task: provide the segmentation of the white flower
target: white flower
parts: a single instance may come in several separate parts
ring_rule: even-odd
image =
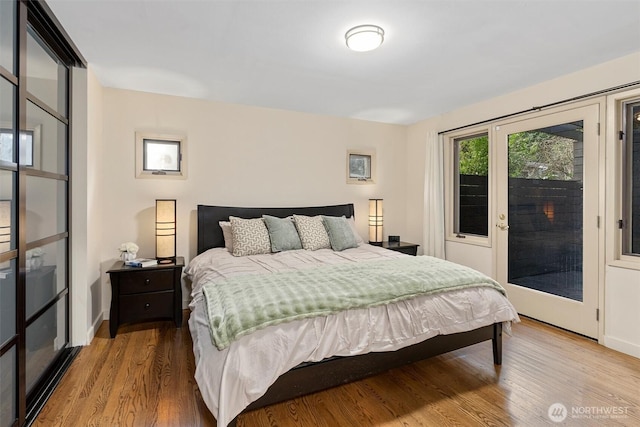
[[[139,248],[134,242],[125,242],[120,245],[119,250],[121,252],[133,253],[134,254],[138,252]]]
[[[26,257],[27,259],[31,259],[33,257],[38,257],[43,255],[44,254],[44,250],[40,247],[39,247],[29,250],[26,251]]]

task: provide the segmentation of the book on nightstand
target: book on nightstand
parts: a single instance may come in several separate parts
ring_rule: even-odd
[[[139,267],[139,268],[152,266],[157,265],[157,260],[155,259],[142,258],[138,258],[136,259],[128,261],[124,261],[126,266],[135,267]]]

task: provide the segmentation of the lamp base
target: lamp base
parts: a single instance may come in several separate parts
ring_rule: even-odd
[[[369,241],[370,246],[371,245],[378,246],[382,246],[383,242],[373,242]]]
[[[167,258],[169,259],[158,259],[158,264],[164,265],[168,264],[172,264],[175,263],[175,259],[171,258]]]

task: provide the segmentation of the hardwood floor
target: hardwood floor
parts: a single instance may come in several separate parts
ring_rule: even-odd
[[[513,336],[504,336],[503,365],[495,368],[492,362],[491,343],[487,342],[424,361],[364,380],[248,413],[239,417],[238,426],[511,426],[557,425],[548,416],[550,405],[561,402],[569,415],[560,425],[611,425],[640,426],[640,360],[605,348],[585,338],[524,318],[522,323],[513,326]],[[181,329],[176,329],[171,322],[148,323],[121,327],[115,339],[110,339],[107,322],[103,323],[92,343],[83,349],[34,423],[40,426],[216,426],[215,420],[203,403],[193,377],[194,363],[191,338],[185,321]]]

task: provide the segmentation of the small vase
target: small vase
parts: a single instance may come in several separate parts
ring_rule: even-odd
[[[125,252],[121,252],[121,258],[123,262],[134,260],[136,257],[136,253]]]

